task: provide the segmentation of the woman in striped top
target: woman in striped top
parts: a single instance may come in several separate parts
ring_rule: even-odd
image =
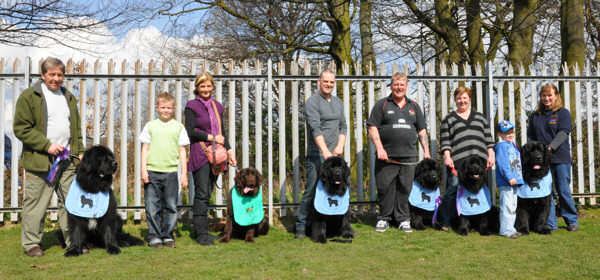
[[[471,155],[477,155],[487,160],[487,167],[492,167],[495,161],[493,148],[494,144],[488,120],[481,113],[471,110],[471,89],[464,86],[459,86],[454,92],[454,98],[457,108],[443,119],[441,126],[440,145],[440,149],[444,156],[444,163],[446,167],[447,174],[447,178],[441,210],[442,230],[447,231],[451,229],[450,224],[450,218],[456,214],[455,200],[458,183],[458,178],[454,175],[452,171],[459,167],[462,161],[467,157]]]

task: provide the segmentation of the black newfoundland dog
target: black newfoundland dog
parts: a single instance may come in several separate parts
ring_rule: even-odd
[[[515,229],[522,234],[529,234],[530,230],[534,231],[540,234],[552,234],[547,225],[550,208],[551,207],[552,177],[550,170],[552,159],[552,155],[547,146],[539,142],[532,141],[525,144],[522,148],[522,152],[521,156],[523,176],[526,184],[519,187],[517,191],[518,198],[516,214]]]
[[[340,236],[348,239],[356,237],[356,233],[351,227],[350,222],[349,205],[350,169],[344,159],[340,157],[330,157],[321,164],[318,170],[318,181],[315,187],[315,197],[312,202],[315,207],[309,214],[309,219],[311,223],[308,229],[312,241],[323,244],[327,242],[327,238]],[[351,243],[351,240],[337,239],[331,239],[335,242]]]
[[[411,221],[411,227],[417,230],[426,230],[425,224],[433,225],[433,216],[435,212],[436,202],[438,207],[442,197],[438,200],[439,194],[439,188],[442,178],[442,170],[440,165],[435,159],[423,159],[416,167],[414,176],[415,180],[413,184],[413,188],[409,196],[409,202]]]
[[[229,242],[232,237],[243,239],[247,242],[254,242],[254,237],[267,234],[269,230],[269,224],[267,220],[264,216],[261,190],[262,178],[260,172],[253,168],[249,167],[241,170],[241,172],[237,173],[234,179],[235,183],[235,187],[229,192],[229,196],[227,202],[227,213],[226,224],[222,236],[219,241],[223,243]]]
[[[63,256],[78,256],[83,253],[83,249],[91,246],[105,248],[109,254],[119,254],[121,251],[119,247],[123,247],[143,245],[143,241],[126,233],[122,230],[122,222],[117,213],[115,196],[111,187],[113,176],[117,169],[117,163],[111,150],[103,146],[95,146],[86,151],[78,167],[74,182],[78,183],[79,188],[72,185],[68,193],[75,196],[66,199],[67,203],[68,221],[71,244]],[[83,215],[90,213],[91,217],[85,217],[76,215],[71,212],[84,213],[80,211],[92,210],[94,205],[101,208],[96,212],[87,212]],[[71,199],[76,204],[68,204]],[[105,212],[102,216],[95,214]],[[78,188],[83,192],[77,192]],[[108,199],[103,201],[102,197]],[[101,209],[103,204],[105,210]]]
[[[491,235],[488,226],[488,218],[491,207],[491,198],[489,190],[485,184],[487,180],[486,162],[483,158],[476,156],[471,156],[462,161],[458,171],[459,186],[457,190],[457,212],[459,213],[458,220],[458,234],[466,236],[471,228],[477,229],[482,236]]]

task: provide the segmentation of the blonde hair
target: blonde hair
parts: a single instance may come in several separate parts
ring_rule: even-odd
[[[163,92],[157,96],[156,102],[156,106],[158,106],[160,102],[174,102],[174,98],[171,94],[167,92]]]
[[[196,89],[199,85],[207,81],[210,81],[214,88],[214,82],[213,78],[211,74],[207,72],[203,72],[196,76],[194,86],[195,84],[194,94],[196,95],[200,94],[199,93]]]
[[[391,80],[392,84],[395,80],[397,80],[407,81],[408,78],[406,74],[401,72],[396,72],[396,73],[392,75]]]
[[[536,110],[536,112],[541,113],[545,107],[545,106],[542,102],[541,97],[542,93],[547,92],[553,90],[555,95],[557,96],[557,98],[554,103],[555,104],[551,107],[552,111],[556,111],[561,108],[563,107],[563,102],[560,94],[559,93],[558,89],[555,85],[551,83],[548,83],[543,86],[542,87],[539,93],[539,97],[538,106]]]
[[[468,96],[470,100],[471,98],[471,89],[465,86],[463,86],[461,85],[456,88],[454,92],[454,100],[456,100],[458,96],[459,96],[464,93],[466,93]]]

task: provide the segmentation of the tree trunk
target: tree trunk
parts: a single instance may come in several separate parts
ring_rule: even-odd
[[[577,65],[581,71],[583,69],[585,60],[585,45],[584,34],[583,11],[583,0],[561,0],[561,44],[562,50],[561,59],[562,65],[566,62],[569,68],[569,75],[574,75],[575,65]],[[575,101],[575,92],[574,83],[571,82],[570,90],[571,108],[568,108],[573,116],[574,115]]]
[[[466,2],[467,20],[466,33],[468,45],[468,54],[471,65],[473,70],[475,70],[475,66],[478,62],[481,68],[485,65],[486,56],[483,45],[482,26],[480,13],[481,9],[481,5],[480,0],[467,0]]]
[[[444,31],[440,35],[444,40],[448,48],[448,58],[447,62],[449,67],[453,63],[460,65],[467,60],[463,56],[465,53],[462,42],[462,37],[458,25],[453,18],[452,14],[453,6],[453,1],[445,0],[435,0],[435,7],[436,15],[440,28]]]
[[[371,28],[372,24],[371,16],[372,12],[372,0],[360,0],[359,20],[360,24],[361,48],[362,63],[361,68],[363,74],[368,74],[368,71],[377,65],[376,62],[376,58],[374,50],[372,36],[372,32]]]
[[[349,5],[351,0],[331,0],[328,5],[328,7],[331,18],[327,23],[332,35],[330,47],[330,53],[332,56],[338,67],[338,73],[342,68],[342,64],[347,63],[353,68],[353,61],[351,55],[351,36],[350,27],[351,23]]]
[[[518,74],[521,65],[523,66],[526,74],[530,73],[529,68],[532,62],[533,38],[536,25],[536,11],[540,5],[538,0],[515,0],[514,5],[513,16],[510,33],[507,39],[509,49],[508,60],[513,68],[513,74]],[[505,84],[503,93],[504,115],[500,118],[508,119],[509,109],[508,90],[508,86]],[[520,100],[520,94],[519,83],[515,82],[515,112],[519,112],[521,107]]]

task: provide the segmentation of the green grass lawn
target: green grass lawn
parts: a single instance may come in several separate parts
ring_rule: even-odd
[[[534,234],[513,240],[495,235],[484,237],[472,232],[465,238],[453,232],[443,232],[430,229],[423,232],[404,233],[396,229],[390,229],[384,233],[373,232],[374,217],[360,217],[352,224],[358,235],[352,244],[342,244],[329,242],[325,245],[313,243],[308,239],[298,240],[281,225],[273,227],[267,236],[258,237],[252,245],[239,240],[234,240],[230,243],[209,247],[197,245],[190,237],[193,232],[191,225],[179,223],[176,233],[178,248],[153,249],[146,246],[127,248],[118,256],[107,255],[103,249],[93,249],[89,254],[75,258],[65,258],[52,229],[45,233],[43,243],[46,256],[41,258],[30,258],[25,255],[20,245],[20,226],[10,225],[0,226],[0,279],[46,279],[81,278],[104,279],[259,279],[433,279],[446,278],[473,279],[600,279],[600,209],[581,210],[580,231],[576,233],[567,232],[564,223],[559,219],[560,229],[548,237]],[[139,225],[128,225],[125,230],[137,236],[147,236],[146,223]],[[284,223],[289,225],[292,219],[288,218]]]

